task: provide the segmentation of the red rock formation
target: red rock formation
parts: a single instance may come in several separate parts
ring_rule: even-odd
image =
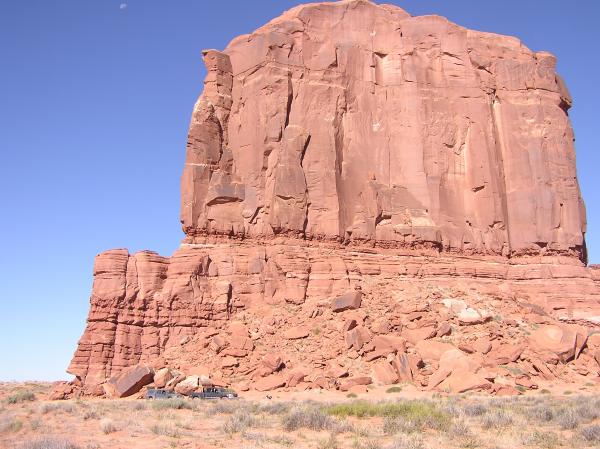
[[[373,242],[383,246],[431,247],[464,252],[502,255],[558,253],[584,258],[585,213],[576,178],[573,136],[567,112],[572,100],[555,70],[556,58],[547,52],[532,52],[516,38],[468,30],[437,16],[412,17],[398,7],[356,0],[298,6],[249,35],[236,37],[223,52],[209,50],[203,53],[208,74],[191,121],[182,186],[181,220],[189,242],[203,242],[198,237],[213,234],[263,239],[282,234],[303,238],[355,242]]]
[[[182,186],[181,220],[187,238],[170,259],[150,252],[108,251],[96,256],[89,322],[68,370],[89,391],[136,363],[162,369],[155,383],[192,391],[207,376],[222,383],[243,379],[239,389],[310,388],[366,389],[371,382],[413,381],[417,386],[462,391],[482,389],[501,394],[548,379],[599,374],[593,352],[584,349],[588,328],[600,326],[600,269],[585,267],[585,214],[576,179],[572,132],[567,112],[572,100],[554,69],[554,56],[529,50],[515,38],[467,30],[438,16],[412,17],[397,7],[356,0],[298,6],[253,33],[234,39],[224,51],[208,50],[203,54],[208,73],[191,121]],[[504,364],[522,373],[517,378]]]

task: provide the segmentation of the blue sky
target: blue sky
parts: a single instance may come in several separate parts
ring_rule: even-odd
[[[204,72],[199,51],[204,48],[223,49],[231,38],[251,31],[300,2],[284,0],[237,1],[165,0],[22,0],[0,2],[0,188],[1,202],[0,303],[0,380],[55,379],[68,378],[65,371],[84,326],[89,303],[94,255],[109,248],[152,249],[169,256],[183,238],[179,223],[179,178],[183,163],[187,126],[193,105],[201,90]],[[600,3],[594,0],[571,2],[560,0],[514,0],[492,1],[468,0],[386,0],[402,7],[413,15],[438,14],[469,28],[518,36],[530,49],[551,51],[558,56],[558,69],[568,85],[575,102],[570,114],[575,128],[579,178],[588,210],[588,245],[591,262],[600,263],[600,206],[595,196],[600,186],[600,153],[596,148],[600,95],[597,83],[600,66],[598,55]]]

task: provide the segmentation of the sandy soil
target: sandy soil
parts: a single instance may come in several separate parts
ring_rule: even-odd
[[[278,448],[282,447],[335,449],[340,448],[372,449],[465,448],[551,448],[556,447],[585,448],[600,447],[600,397],[592,384],[579,386],[577,390],[544,389],[518,397],[496,398],[477,395],[444,396],[418,391],[410,386],[404,386],[400,392],[389,392],[384,387],[354,398],[336,391],[274,392],[269,400],[264,393],[244,393],[240,399],[211,401],[191,400],[151,401],[140,399],[91,399],[60,401],[44,400],[51,385],[39,383],[16,384],[0,383],[0,447],[25,449],[162,448]],[[362,413],[373,416],[353,416]],[[384,409],[381,404],[392,404]]]

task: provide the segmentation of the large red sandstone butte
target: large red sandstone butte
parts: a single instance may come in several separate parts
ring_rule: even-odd
[[[187,378],[196,387],[203,376],[248,388],[334,388],[363,390],[367,384],[410,381],[423,388],[457,391],[479,389],[503,394],[536,387],[538,380],[598,377],[600,367],[594,356],[600,344],[587,336],[600,326],[600,270],[586,266],[585,212],[577,182],[572,130],[567,112],[573,100],[555,70],[556,58],[548,52],[532,52],[516,38],[465,29],[439,16],[413,17],[398,7],[357,0],[297,6],[251,34],[236,37],[224,51],[203,51],[208,74],[192,115],[182,182],[181,219],[186,238],[170,259],[147,251],[130,255],[126,249],[109,250],[96,257],[89,321],[68,370],[84,392],[98,392],[107,379],[136,364],[158,368],[170,388]],[[357,297],[350,307],[331,307]]]

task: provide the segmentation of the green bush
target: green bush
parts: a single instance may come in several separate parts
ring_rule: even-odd
[[[450,422],[450,416],[446,413],[438,409],[433,403],[421,401],[382,402],[372,403],[365,401],[354,401],[352,402],[327,406],[323,409],[327,414],[340,417],[347,417],[352,416],[360,418],[374,417],[401,418],[411,428],[421,428],[444,429],[448,427]],[[389,429],[393,428],[393,424],[388,420]]]
[[[15,404],[28,401],[34,401],[36,398],[34,393],[29,391],[19,391],[9,396],[5,401],[9,404]]]
[[[395,387],[391,387],[386,390],[386,393],[398,393],[402,391],[402,387],[398,386],[393,386]]]

